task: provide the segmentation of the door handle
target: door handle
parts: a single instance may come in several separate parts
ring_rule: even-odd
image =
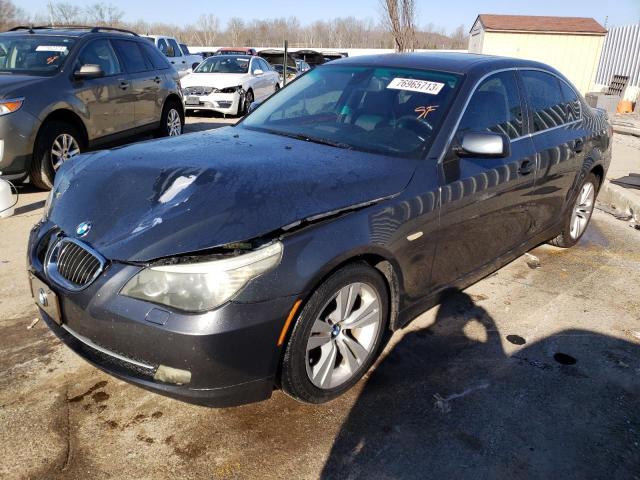
[[[182,63],[185,64],[186,64],[186,61],[183,60]]]
[[[522,161],[518,170],[519,175],[528,175],[534,171],[536,165],[535,161],[527,160],[523,160],[525,161]]]
[[[175,61],[171,61],[171,64],[175,64]]]
[[[161,83],[161,78],[158,76],[157,75],[154,79],[154,82],[158,84]]]
[[[120,84],[120,89],[125,90],[129,89],[130,83],[125,81],[121,81]]]
[[[575,141],[573,151],[578,154],[582,152],[584,148],[584,142],[581,140],[579,139]]]

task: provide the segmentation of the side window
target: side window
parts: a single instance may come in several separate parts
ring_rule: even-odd
[[[167,39],[167,41],[169,45],[169,52],[166,56],[173,57],[177,57],[182,55],[182,53],[177,43],[174,39]]]
[[[99,40],[95,40],[86,45],[79,55],[77,61],[77,68],[82,65],[93,64],[99,65],[104,73],[105,76],[109,76],[119,74],[121,70],[118,60],[109,42],[105,39],[101,39]]]
[[[504,134],[513,139],[523,135],[523,120],[522,107],[514,72],[507,71],[494,74],[483,81],[474,92],[462,118],[458,130],[459,136],[469,131],[481,132],[486,131]]]
[[[125,68],[128,73],[137,73],[152,70],[152,66],[145,57],[142,52],[142,51],[137,42],[125,40],[112,40],[112,41],[117,52],[124,64]]]
[[[169,56],[168,51],[169,51],[169,47],[167,43],[164,39],[159,39],[158,42],[158,48],[165,56]]]
[[[254,57],[251,61],[251,66],[250,70],[253,75],[257,69],[262,69],[259,63],[259,59]]]
[[[273,70],[271,66],[263,59],[260,60],[264,73],[265,72],[269,72]]]
[[[143,42],[140,46],[141,46],[148,60],[152,64],[154,69],[166,69],[170,68],[170,65],[166,59],[157,48],[153,45],[149,45]]]
[[[564,124],[567,120],[567,116],[565,110],[564,101],[560,87],[560,81],[554,76],[550,74],[538,71],[528,71],[526,70],[521,72],[522,78],[529,102],[533,117],[534,131],[538,132]]]
[[[581,103],[575,91],[567,84],[563,81],[560,81],[560,86],[564,101],[564,109],[566,113],[567,122],[572,122],[580,119],[581,115]]]

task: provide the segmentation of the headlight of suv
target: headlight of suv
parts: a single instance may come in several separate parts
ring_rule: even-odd
[[[171,307],[188,312],[200,312],[214,309],[228,301],[244,287],[249,281],[274,268],[280,263],[283,247],[281,241],[238,256],[205,262],[159,266],[146,268],[131,279],[121,291],[123,295]]]
[[[15,112],[20,109],[24,102],[24,98],[18,98],[12,99],[0,100],[0,116]]]

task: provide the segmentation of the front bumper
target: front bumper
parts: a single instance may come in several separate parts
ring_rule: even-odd
[[[31,272],[50,286],[59,298],[62,324],[58,324],[41,309],[40,314],[52,331],[72,350],[97,367],[121,379],[152,391],[191,403],[217,407],[233,406],[268,399],[274,387],[280,354],[277,342],[282,327],[295,298],[283,297],[259,303],[229,303],[213,311],[200,314],[186,314],[120,295],[119,290],[141,267],[113,263],[85,290],[78,292],[66,291],[48,279],[38,258],[37,247],[40,237],[37,227],[32,233],[29,244],[29,262]],[[190,378],[187,383],[158,378],[158,370],[167,369],[189,372]]]
[[[27,112],[23,108],[15,112],[0,116],[0,170],[2,178],[11,179],[20,179],[26,177],[33,153],[35,139],[39,126],[39,120]]]
[[[214,111],[225,114],[234,115],[238,114],[240,110],[240,106],[242,99],[240,94],[236,92],[236,93],[225,94],[221,93],[213,93],[209,95],[196,96],[192,95],[184,95],[185,106],[185,110],[203,110]],[[189,103],[189,102],[197,100],[198,104]]]

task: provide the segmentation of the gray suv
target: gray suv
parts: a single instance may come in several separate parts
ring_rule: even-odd
[[[65,160],[83,151],[139,134],[152,133],[156,136],[173,136],[182,134],[184,121],[183,103],[178,74],[158,49],[133,32],[101,27],[64,27],[57,29],[46,27],[19,27],[8,32],[0,33],[0,175],[5,179],[22,180],[27,177],[38,188],[51,189],[56,172]]]

